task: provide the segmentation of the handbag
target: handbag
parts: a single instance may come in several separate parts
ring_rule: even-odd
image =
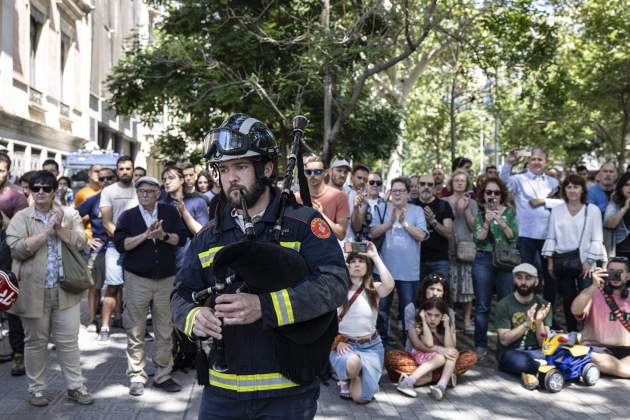
[[[87,267],[87,263],[80,250],[60,240],[61,244],[61,264],[62,268],[59,280],[60,288],[69,293],[79,294],[88,289],[94,287],[94,282]]]
[[[552,256],[553,262],[553,271],[555,276],[558,277],[574,278],[580,275],[582,271],[582,264],[580,256],[579,245],[581,244],[587,221],[588,205],[586,205],[584,219],[584,223],[578,244],[578,248],[574,250],[562,253],[556,253]]]
[[[490,237],[490,241],[493,245],[492,258],[492,263],[494,268],[502,271],[510,271],[522,262],[519,250],[509,245],[496,243],[493,235],[489,228],[488,234]]]
[[[476,255],[476,244],[471,241],[462,240],[458,240],[456,230],[456,228],[453,224],[453,236],[455,241],[455,245],[456,257],[458,261],[466,263],[473,263]]]

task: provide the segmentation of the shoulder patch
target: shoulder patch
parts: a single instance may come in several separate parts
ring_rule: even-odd
[[[310,225],[312,233],[317,237],[321,239],[326,239],[330,237],[331,233],[330,227],[328,225],[323,219],[317,217],[312,220]]]

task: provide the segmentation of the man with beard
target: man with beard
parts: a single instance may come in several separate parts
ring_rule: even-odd
[[[328,185],[331,187],[341,191],[348,192],[344,187],[347,177],[350,172],[351,168],[350,163],[346,159],[342,158],[336,158],[332,163],[328,172],[329,177],[329,181]]]
[[[589,188],[588,187],[587,202],[597,205],[602,213],[602,217],[603,217],[611,195],[614,190],[618,175],[617,169],[614,164],[610,162],[605,162],[600,168],[597,179],[597,183]]]
[[[118,181],[102,190],[100,202],[100,207],[104,228],[109,238],[113,239],[118,219],[123,212],[138,205],[136,191],[132,183],[132,179],[134,171],[134,162],[130,156],[123,155],[117,161],[116,170]],[[98,340],[104,342],[109,341],[109,327],[110,319],[120,299],[120,292],[123,281],[123,273],[121,259],[121,255],[116,249],[113,241],[108,241],[105,257],[105,263],[106,275],[105,280],[106,290],[103,302],[101,326]]]
[[[308,181],[308,186],[312,201],[312,205],[314,209],[321,213],[327,224],[331,227],[334,234],[340,241],[345,238],[350,214],[348,199],[347,194],[338,189],[326,184],[324,180],[327,172],[324,161],[318,156],[312,155],[304,158],[304,173]],[[299,203],[302,202],[299,192],[296,196]],[[331,180],[334,174],[331,170]]]
[[[439,164],[434,167],[432,171],[432,175],[435,181],[436,187],[435,185],[436,197],[441,198],[444,196],[448,195],[448,189],[445,180],[445,175],[443,167]]]
[[[526,389],[533,390],[538,386],[537,372],[540,364],[538,360],[544,359],[541,349],[542,342],[548,333],[552,315],[549,304],[540,296],[533,293],[538,283],[538,273],[535,267],[527,263],[523,263],[513,268],[513,277],[515,292],[507,296],[497,303],[495,320],[498,338],[497,347],[497,357],[499,369],[510,374],[521,375],[522,384]]]
[[[444,278],[448,278],[449,267],[448,254],[449,241],[452,235],[452,226],[454,215],[451,206],[444,200],[435,197],[435,182],[433,176],[429,175],[423,175],[418,178],[418,200],[417,204],[423,209],[430,237],[421,243],[421,270],[420,275],[422,279],[433,273],[440,273]]]
[[[176,289],[171,299],[173,321],[179,330],[192,339],[212,337],[223,340],[228,371],[220,372],[213,367],[197,373],[208,375],[198,419],[254,418],[312,419],[316,414],[320,383],[313,377],[298,382],[288,378],[291,373],[282,367],[287,360],[278,360],[275,335],[278,327],[290,326],[290,330],[305,334],[301,323],[334,311],[345,301],[347,293],[347,271],[340,248],[331,228],[322,215],[313,209],[290,203],[283,214],[279,245],[297,251],[308,267],[308,274],[290,287],[268,293],[252,294],[238,278],[233,286],[241,292],[235,293],[230,289],[216,298],[214,308],[194,303],[192,293],[217,285],[213,264],[224,247],[245,240],[245,223],[241,197],[242,193],[252,219],[255,240],[263,249],[270,242],[275,242],[273,228],[279,215],[281,192],[273,186],[278,148],[272,132],[261,122],[244,114],[233,114],[220,127],[211,131],[206,140],[205,156],[218,173],[221,191],[218,196],[217,217],[194,237],[185,258],[184,268],[177,274]],[[320,355],[325,362],[330,348],[327,344]],[[271,291],[275,279],[268,278]]]
[[[601,372],[621,378],[630,378],[630,301],[628,297],[630,285],[627,259],[622,257],[613,257],[608,261],[607,270],[598,267],[592,274],[592,285],[582,291],[572,303],[571,310],[576,318],[585,322],[582,332],[584,343],[593,346],[592,358],[599,368]]]

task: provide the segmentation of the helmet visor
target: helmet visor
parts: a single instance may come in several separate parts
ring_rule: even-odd
[[[242,134],[226,128],[220,128],[211,131],[206,138],[205,143],[205,156],[211,157],[218,153],[225,155],[236,155],[245,154],[250,148],[249,137]]]

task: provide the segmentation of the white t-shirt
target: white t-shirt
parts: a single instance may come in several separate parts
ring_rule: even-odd
[[[354,338],[369,336],[376,331],[376,322],[378,314],[378,310],[370,305],[366,291],[364,289],[351,306],[338,326],[339,333],[347,337]],[[356,290],[348,291],[347,300],[351,299]],[[338,308],[338,314],[341,314],[341,308]]]
[[[100,208],[107,207],[112,207],[112,221],[115,225],[119,217],[124,211],[137,206],[138,202],[135,188],[130,183],[129,187],[123,187],[117,182],[103,189],[101,193]]]

